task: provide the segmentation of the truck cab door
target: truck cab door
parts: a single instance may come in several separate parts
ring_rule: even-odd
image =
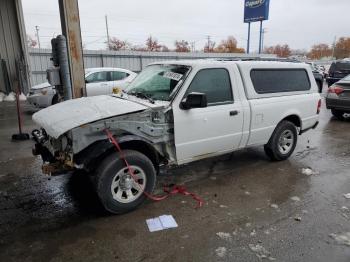
[[[86,76],[85,81],[86,79],[86,86],[87,96],[94,96],[99,95],[110,94],[111,92],[108,82],[109,78],[110,77],[108,72],[106,71],[101,71],[99,72],[95,72],[90,74]]]
[[[222,154],[226,152],[230,152],[239,147],[242,136],[243,120],[242,104],[234,88],[234,81],[231,80],[230,71],[226,68],[210,68],[197,71],[190,83],[184,86],[179,93],[173,103],[174,125],[176,156],[178,164],[182,164],[211,156]],[[187,109],[181,108],[181,102],[191,93],[202,93],[206,95],[207,101],[207,106],[202,108],[195,108]]]

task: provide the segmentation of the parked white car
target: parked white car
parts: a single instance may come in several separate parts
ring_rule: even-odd
[[[248,147],[264,145],[267,156],[276,161],[285,160],[293,153],[299,135],[317,126],[321,104],[321,98],[310,66],[302,63],[251,61],[224,61],[198,60],[196,61],[173,61],[152,64],[142,71],[128,87],[125,93],[119,95],[103,96],[75,99],[52,106],[33,115],[33,121],[43,129],[32,132],[36,143],[33,153],[41,155],[44,162],[43,171],[52,174],[78,169],[84,169],[93,174],[98,196],[106,209],[114,213],[122,213],[134,209],[146,199],[144,192],[150,193],[154,190],[156,178],[160,165],[179,165],[227,153]],[[115,136],[124,153],[116,153],[114,146],[106,137],[106,129]],[[132,175],[124,163],[123,155],[133,170]]]
[[[124,69],[120,68],[90,68],[85,70],[85,76],[87,96],[105,95],[112,94],[117,91],[114,88],[124,89],[135,78],[137,74],[129,70]],[[47,107],[53,104],[57,103],[57,98],[55,88],[47,82],[32,87],[29,94],[27,98],[28,102],[36,107],[41,108]]]

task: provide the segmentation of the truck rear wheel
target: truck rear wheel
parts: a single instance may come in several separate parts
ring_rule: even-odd
[[[151,160],[141,153],[131,150],[125,150],[124,153],[125,158],[131,167],[135,175],[138,179],[138,183],[134,181],[134,180],[129,173],[129,171],[119,153],[114,153],[105,158],[97,169],[96,180],[96,190],[101,202],[107,211],[116,214],[122,214],[134,210],[145,201],[146,197],[144,191],[150,193],[154,190],[156,179],[156,172]]]
[[[268,143],[264,146],[265,152],[270,159],[275,161],[279,161],[288,159],[293,152],[296,146],[297,142],[297,129],[295,125],[289,121],[281,121],[276,128],[273,133]]]

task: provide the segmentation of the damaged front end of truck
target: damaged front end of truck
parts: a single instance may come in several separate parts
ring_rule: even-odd
[[[155,104],[149,107],[140,104],[137,98],[133,101],[117,96],[103,96],[92,98],[84,98],[70,101],[50,107],[34,115],[33,119],[42,128],[34,130],[32,134],[36,143],[33,150],[33,155],[40,155],[44,163],[42,169],[44,174],[56,175],[79,169],[93,171],[103,158],[114,149],[107,137],[106,130],[110,131],[118,141],[123,149],[135,149],[148,156],[157,169],[160,164],[168,164],[175,161],[173,117],[171,109],[165,103]],[[114,101],[114,105],[109,104]]]

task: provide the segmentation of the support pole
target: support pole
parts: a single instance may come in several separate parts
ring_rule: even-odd
[[[69,65],[70,76],[72,85],[72,92],[73,98],[78,98],[86,95],[86,93],[84,67],[83,54],[81,33],[78,0],[58,0],[59,2],[60,15],[62,32],[67,40],[67,46]]]
[[[260,28],[259,43],[259,54],[261,54],[262,50],[262,30],[263,26],[262,28],[263,22],[261,19],[260,24]]]
[[[106,34],[107,38],[107,49],[110,50],[110,38],[109,34],[108,19],[106,14],[105,17],[106,31],[107,36]]]
[[[39,49],[41,49],[40,39],[39,32],[39,26],[35,26],[36,33],[38,45]]]
[[[263,28],[262,30],[262,34],[261,49],[263,53],[264,51],[264,46],[265,32],[265,28]]]
[[[248,26],[248,32],[247,47],[247,54],[251,53],[250,52],[250,34],[251,28],[251,24],[249,21]]]

